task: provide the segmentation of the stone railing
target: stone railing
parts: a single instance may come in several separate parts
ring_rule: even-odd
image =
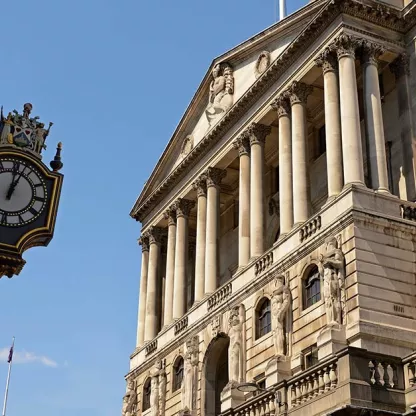
[[[299,237],[301,243],[310,237],[318,231],[319,231],[322,225],[321,216],[317,216],[310,221],[305,223],[305,225],[300,228],[299,233]]]
[[[157,350],[157,339],[154,339],[145,346],[145,355],[147,356],[151,354],[152,353]]]
[[[403,363],[406,371],[407,372],[406,376],[407,382],[407,388],[411,388],[416,387],[416,351],[409,356],[403,359]]]
[[[293,382],[290,387],[291,397],[291,405],[294,407],[301,405],[318,396],[337,388],[338,381],[337,364],[334,362],[315,370]]]
[[[231,415],[236,416],[274,416],[276,413],[276,395],[274,391],[269,391],[256,396],[255,396],[243,404],[236,408],[220,414],[222,416],[227,416]]]
[[[416,207],[407,205],[402,205],[400,206],[401,210],[401,215],[403,219],[412,220],[412,221],[416,221]]]
[[[273,262],[273,253],[274,252],[270,251],[258,260],[256,262],[254,268],[255,266],[255,273],[256,277],[258,275],[272,266]]]
[[[175,323],[174,330],[174,334],[177,335],[188,327],[188,316],[185,316],[185,317],[179,320]]]
[[[370,378],[369,381],[371,385],[380,387],[389,388],[397,388],[398,382],[397,368],[395,364],[384,360],[373,359],[369,361]]]
[[[229,298],[232,292],[232,284],[228,283],[215,292],[212,296],[208,298],[207,303],[208,303],[207,307],[209,311],[213,309],[217,306],[221,304],[227,299]]]

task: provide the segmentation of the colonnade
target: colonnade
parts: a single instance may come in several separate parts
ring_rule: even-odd
[[[368,143],[372,187],[379,192],[389,192],[377,60],[383,50],[379,45],[342,34],[315,61],[323,69],[328,187],[328,200],[332,199],[340,193],[344,185],[357,184],[364,186],[363,156],[355,62],[357,50],[360,54],[363,71],[365,120]],[[226,171],[210,166],[193,184],[198,200],[179,199],[163,214],[168,222],[163,324],[167,325],[186,314],[186,276],[190,210],[197,204],[195,279],[194,302],[198,302],[218,288],[219,259],[220,185]],[[306,101],[313,87],[295,80],[271,105],[277,112],[279,123],[279,178],[280,236],[287,234],[296,226],[308,220],[310,214],[307,140]],[[264,251],[264,192],[265,140],[271,131],[270,127],[253,122],[233,143],[239,154],[239,205],[238,266],[245,267],[252,258],[262,255]],[[158,227],[151,227],[141,236],[142,262],[137,346],[156,337],[158,331],[157,300],[157,280],[161,257],[161,239],[164,231]]]

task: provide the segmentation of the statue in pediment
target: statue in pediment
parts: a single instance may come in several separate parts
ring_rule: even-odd
[[[205,113],[210,126],[211,126],[223,116],[233,104],[234,82],[233,71],[230,65],[226,63],[221,63],[214,66],[212,73],[213,80],[211,81],[209,95],[209,103]]]

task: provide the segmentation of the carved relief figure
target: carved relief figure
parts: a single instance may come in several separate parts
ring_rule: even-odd
[[[267,69],[270,65],[270,61],[271,59],[270,54],[268,51],[264,51],[262,52],[261,52],[257,60],[255,67],[255,72],[256,78],[259,78]]]
[[[291,297],[291,293],[288,287],[284,283],[284,276],[278,276],[275,281],[276,286],[271,301],[272,324],[275,353],[277,357],[285,355],[285,346],[286,342],[285,329],[285,320],[287,312],[290,306]]]
[[[165,365],[164,361],[160,360],[158,360],[155,365],[155,371],[154,375],[159,378],[158,379],[158,388],[159,410],[159,415],[163,416],[165,411],[166,395],[166,376]]]
[[[159,416],[159,389],[158,376],[152,376],[151,379],[151,389],[150,398],[151,416]]]
[[[137,402],[137,396],[136,392],[134,388],[134,382],[131,380],[128,381],[127,391],[123,398],[122,416],[132,416],[135,414]]]
[[[205,112],[210,126],[212,126],[218,119],[222,117],[227,110],[232,106],[233,102],[234,85],[233,72],[231,66],[225,63],[220,64],[216,64],[213,69],[212,74],[213,79],[210,85],[209,100],[208,106]]]
[[[194,141],[193,137],[192,135],[188,135],[184,140],[182,144],[181,152],[181,156],[184,157],[188,155],[191,151],[193,149]]]
[[[326,239],[325,254],[320,256],[319,269],[320,273],[323,278],[323,293],[325,304],[327,320],[327,325],[334,325],[341,324],[344,318],[345,321],[345,308],[346,304],[345,299],[345,286],[344,255],[339,247],[339,243],[335,237],[330,237]]]
[[[189,414],[195,407],[196,388],[197,372],[198,368],[199,338],[196,336],[187,341],[187,351],[185,355],[184,362],[184,371],[182,384],[181,393],[182,414]]]
[[[245,319],[244,314],[244,308],[241,304],[239,307],[236,307],[231,310],[229,320],[229,327],[228,334],[230,339],[229,352],[229,384],[242,383],[245,377],[244,370],[244,347],[245,349],[244,340],[243,327]]]

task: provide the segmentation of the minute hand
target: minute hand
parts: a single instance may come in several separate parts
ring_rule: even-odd
[[[8,200],[10,200],[13,193],[22,175],[21,173],[16,180],[14,180],[15,176],[13,178],[7,193],[6,198]]]

